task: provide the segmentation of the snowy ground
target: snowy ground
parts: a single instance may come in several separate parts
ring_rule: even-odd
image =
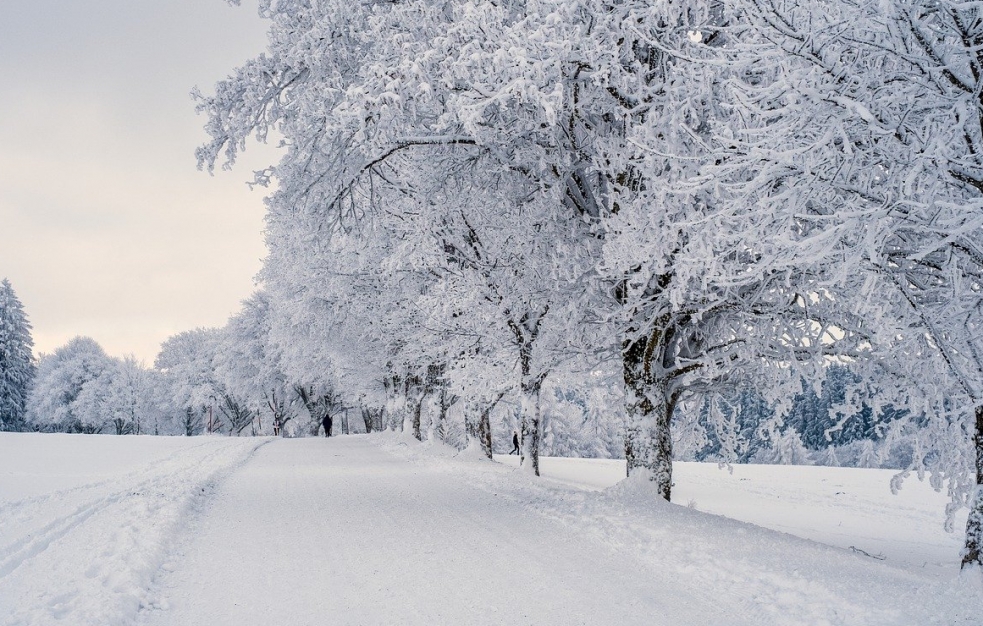
[[[482,462],[438,445],[423,445],[394,436],[360,436],[296,440],[30,435],[0,434],[0,624],[142,625],[491,624],[981,624],[983,587],[979,575],[958,576],[958,537],[941,531],[942,497],[915,481],[891,497],[885,472],[829,468],[735,467],[733,474],[700,464],[679,464],[675,477],[681,507],[658,502],[647,483],[619,480],[623,467],[615,462],[543,459],[544,479],[537,480],[507,465]],[[849,550],[850,545],[886,557],[880,561]]]
[[[127,623],[154,600],[147,593],[176,542],[220,478],[268,440],[258,439],[133,437],[0,433],[0,622],[3,626],[53,624],[79,626]]]
[[[715,464],[678,462],[674,464],[674,482],[673,501],[678,504],[846,549],[860,550],[892,563],[919,568],[942,577],[950,576],[958,566],[967,514],[963,511],[955,517],[955,532],[946,532],[944,510],[949,497],[911,475],[896,495],[889,490],[890,479],[898,472],[891,470],[799,466],[737,465],[721,468]],[[613,486],[625,477],[625,461],[563,458],[543,458],[540,465],[543,476],[564,484],[591,490],[600,490]],[[517,455],[497,459],[516,468],[520,462]]]

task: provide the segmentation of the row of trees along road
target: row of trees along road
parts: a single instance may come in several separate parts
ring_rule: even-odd
[[[7,429],[56,432],[181,435],[191,436],[206,433],[261,435],[286,433],[317,436],[325,414],[337,419],[334,432],[349,432],[349,424],[339,395],[315,383],[287,383],[275,357],[266,351],[262,309],[262,293],[246,302],[242,312],[221,329],[199,329],[178,334],[164,342],[153,369],[145,367],[132,357],[121,358],[110,357],[92,338],[76,337],[52,353],[41,356],[27,397],[23,423]],[[247,333],[243,326],[254,323]]]
[[[465,403],[473,442],[489,452],[487,410],[508,393],[520,400],[523,466],[537,472],[543,381],[561,371],[618,369],[625,399],[627,471],[648,473],[666,499],[671,495],[674,416],[753,382],[780,416],[805,380],[817,388],[829,362],[845,363],[862,374],[845,402],[907,407],[909,417],[891,421],[894,437],[918,426],[919,449],[910,468],[948,482],[955,504],[971,507],[964,564],[980,564],[983,521],[983,383],[979,347],[981,246],[983,21],[979,6],[945,0],[879,2],[748,0],[600,3],[571,0],[313,2],[260,0],[260,13],[271,21],[268,49],[198,100],[212,138],[198,153],[201,166],[231,165],[250,137],[280,136],[287,152],[279,163],[256,176],[260,184],[277,183],[268,201],[269,258],[262,275],[271,328],[286,374],[330,370],[346,393],[367,398],[378,391],[390,415],[400,414],[419,437],[421,399],[436,394]],[[727,411],[708,411],[704,417],[727,449],[735,441]]]

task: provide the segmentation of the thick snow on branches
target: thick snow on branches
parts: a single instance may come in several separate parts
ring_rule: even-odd
[[[595,3],[572,0],[434,3],[420,0],[396,3],[262,3],[261,12],[272,21],[269,50],[199,100],[212,140],[198,152],[201,166],[230,165],[251,135],[263,140],[275,128],[288,151],[283,160],[256,179],[277,184],[269,203],[269,258],[264,274],[275,336],[291,345],[283,367],[316,368],[338,382],[355,373],[358,402],[401,414],[419,438],[421,402],[439,391],[442,416],[450,398],[466,407],[467,435],[490,454],[487,409],[507,396],[517,402],[524,465],[536,472],[542,432],[543,384],[552,377],[620,378],[628,469],[648,472],[665,498],[671,494],[673,446],[681,432],[712,432],[725,456],[748,446],[735,401],[753,387],[771,415],[753,432],[792,454],[796,442],[782,422],[797,394],[819,389],[832,363],[855,370],[833,432],[867,405],[875,419],[890,414],[880,436],[909,450],[905,467],[947,482],[954,504],[972,507],[966,563],[979,563],[983,528],[983,499],[974,494],[983,480],[983,363],[979,339],[983,245],[983,99],[983,16],[976,5],[947,2],[769,2]]]

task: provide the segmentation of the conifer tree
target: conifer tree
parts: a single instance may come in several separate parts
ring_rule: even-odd
[[[32,351],[33,342],[30,331],[31,326],[21,304],[7,279],[3,279],[0,283],[0,430],[18,430],[23,426],[27,398],[35,373],[35,367]]]

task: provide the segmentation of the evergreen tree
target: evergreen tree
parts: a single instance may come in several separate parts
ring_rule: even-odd
[[[35,375],[35,365],[32,353],[33,341],[30,332],[31,326],[21,304],[7,279],[3,279],[0,283],[0,430],[20,430],[24,423],[27,397]]]

